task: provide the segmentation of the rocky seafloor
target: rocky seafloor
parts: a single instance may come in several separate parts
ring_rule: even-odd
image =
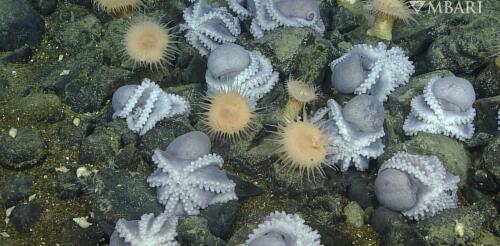
[[[280,211],[300,214],[307,224],[320,233],[322,245],[500,245],[499,189],[500,183],[500,137],[497,120],[500,102],[500,69],[495,63],[495,46],[500,38],[500,1],[482,0],[482,13],[425,14],[415,15],[416,22],[396,22],[391,45],[401,47],[415,65],[415,72],[407,84],[396,89],[385,103],[385,153],[371,162],[367,171],[325,169],[326,174],[311,181],[290,174],[280,168],[273,143],[265,140],[275,131],[276,120],[287,100],[284,82],[292,75],[314,84],[320,91],[318,100],[307,107],[308,112],[320,109],[330,97],[340,102],[348,101],[353,95],[342,95],[330,86],[330,62],[340,57],[355,44],[375,44],[381,41],[365,34],[369,27],[366,16],[341,6],[336,1],[317,0],[326,29],[323,37],[310,28],[282,27],[266,32],[261,39],[253,39],[244,24],[237,42],[249,49],[262,51],[280,74],[280,79],[271,92],[258,102],[264,106],[257,128],[249,137],[233,143],[216,138],[212,139],[212,151],[224,157],[224,168],[235,183],[238,200],[209,206],[198,215],[179,218],[177,241],[182,245],[242,245],[252,230],[269,212]],[[118,218],[137,219],[148,213],[160,214],[163,209],[146,180],[155,168],[151,157],[155,148],[163,149],[176,137],[193,130],[200,130],[200,97],[206,90],[205,75],[207,59],[187,43],[179,32],[178,54],[171,66],[158,70],[136,67],[121,56],[122,40],[129,16],[110,15],[92,6],[91,0],[0,0],[0,204],[5,212],[0,213],[0,245],[106,245]],[[419,222],[408,220],[400,214],[380,206],[374,194],[374,181],[380,165],[401,149],[413,154],[436,155],[448,171],[460,177],[458,208],[447,209],[435,216]],[[472,138],[464,141],[437,134],[421,133],[413,137],[406,137],[401,127],[410,110],[410,100],[421,92],[431,77],[453,75],[465,78],[471,82],[476,93],[474,126],[476,130]],[[143,136],[130,132],[124,119],[113,119],[111,96],[119,86],[138,83],[147,76],[167,91],[184,97],[192,104],[192,114],[162,120]],[[171,27],[183,23],[182,11],[193,3],[181,0],[143,0],[142,14],[161,16]],[[207,1],[217,6],[226,6],[226,1]]]

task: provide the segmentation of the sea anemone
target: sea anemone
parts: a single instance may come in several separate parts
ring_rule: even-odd
[[[308,175],[312,174],[315,175],[316,172],[323,174],[322,166],[326,164],[328,152],[327,146],[329,142],[329,138],[324,134],[319,125],[306,121],[292,121],[283,126],[279,126],[276,135],[275,142],[280,146],[277,150],[280,159],[283,164],[290,169],[298,170],[302,176],[305,171]]]
[[[247,136],[254,128],[254,120],[256,116],[253,103],[245,96],[235,91],[222,91],[212,96],[208,96],[204,103],[201,106],[207,111],[202,114],[205,116],[204,125],[208,133],[209,133],[218,137],[228,138],[232,140],[236,140]]]
[[[317,98],[316,88],[312,85],[311,85],[299,80],[290,79],[287,83],[288,99],[287,103],[283,112],[283,119],[288,120],[292,120],[299,116],[301,110],[304,108],[305,104],[314,100]]]
[[[369,0],[367,8],[376,14],[376,18],[373,25],[367,32],[368,35],[377,37],[378,38],[386,40],[392,40],[392,30],[394,22],[396,19],[402,20],[406,23],[413,18],[411,9],[401,0]]]
[[[98,8],[103,10],[108,13],[116,14],[122,11],[139,8],[142,4],[142,0],[92,0],[95,5],[97,5]]]
[[[171,65],[171,61],[175,58],[175,54],[179,52],[175,45],[175,36],[172,32],[172,28],[167,28],[167,26],[152,18],[143,17],[131,23],[124,36],[124,53],[130,60],[134,61],[134,65],[146,66],[158,68],[158,67],[162,68],[166,64]]]

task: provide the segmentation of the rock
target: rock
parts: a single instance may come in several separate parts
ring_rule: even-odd
[[[490,246],[495,246],[500,245],[500,238],[497,237],[491,233],[487,231],[482,231],[480,237],[472,243],[475,245]]]
[[[337,194],[345,194],[350,183],[348,177],[345,176],[341,174],[334,173],[330,175],[328,175],[329,180],[327,185],[329,190],[330,191]]]
[[[121,69],[103,65],[103,59],[102,50],[95,49],[85,49],[80,53],[72,57],[66,58],[63,62],[50,67],[41,73],[39,85],[43,90],[52,90],[58,95],[62,102],[70,106],[72,110],[78,113],[93,112],[100,110],[113,93],[114,89],[124,84],[124,81],[130,79],[131,72]]]
[[[21,233],[27,233],[32,231],[32,226],[37,222],[41,215],[43,209],[39,205],[35,204],[24,204],[16,206],[13,210],[9,218],[11,223],[12,223],[17,231]]]
[[[298,55],[297,60],[298,61],[297,68],[297,72],[296,77],[308,83],[314,84],[318,88],[322,86],[327,70],[329,70],[329,63],[332,61],[333,57],[334,48],[331,43],[327,40],[323,39],[318,39],[313,44],[302,49]]]
[[[415,229],[408,226],[402,227],[395,227],[390,229],[384,236],[381,241],[381,245],[388,246],[413,245],[424,246],[431,245]]]
[[[481,169],[477,169],[479,170],[475,170],[472,174],[471,180],[473,187],[477,188],[479,190],[486,192],[497,193],[499,190],[498,184],[499,178],[494,175],[488,171]]]
[[[118,133],[109,127],[101,127],[96,128],[93,133],[84,139],[80,150],[79,161],[83,164],[92,164],[100,162],[107,162],[113,158],[118,152],[120,148],[120,137]]]
[[[481,71],[473,82],[473,85],[476,92],[478,98],[494,97],[495,96],[500,95],[500,83],[497,82],[500,80],[500,70],[495,64],[491,63],[486,68]]]
[[[424,57],[425,61],[424,66],[424,71],[432,71],[440,69],[447,69],[455,73],[466,73],[471,74],[482,66],[487,63],[489,54],[485,52],[495,45],[495,26],[490,24],[500,21],[497,12],[493,11],[495,7],[491,5],[496,1],[485,1],[481,9],[486,9],[490,8],[493,13],[487,14],[486,12],[479,15],[458,15],[453,18],[442,19],[441,27],[436,28],[437,32],[434,40],[426,52]]]
[[[500,185],[500,167],[499,163],[500,149],[500,136],[497,135],[486,147],[483,151],[483,154],[481,160],[481,167],[483,168],[486,175],[494,179],[497,186]],[[499,192],[496,189],[495,192]],[[489,187],[492,188],[494,187]]]
[[[63,226],[60,235],[60,246],[93,246],[97,245],[101,242],[103,237],[100,232],[96,228],[96,226],[91,226],[85,229],[76,224],[73,220],[68,220]]]
[[[492,134],[496,134],[498,130],[498,122],[497,118],[498,116],[498,112],[500,108],[500,95],[496,95],[498,96],[492,97],[484,98],[476,100],[473,106],[476,110],[476,117],[474,122],[476,127],[476,132],[484,132]]]
[[[186,216],[188,217],[181,218],[177,227],[177,231],[178,235],[177,237],[179,242],[184,245],[193,245],[216,246],[222,246],[226,244],[222,239],[218,238],[211,234],[209,229],[207,220],[205,218],[193,216]]]
[[[87,7],[92,7],[92,0],[70,0],[68,1],[74,4],[81,5]]]
[[[58,2],[56,1],[58,0],[32,0],[32,1],[34,4],[34,8],[43,15],[49,15],[54,12],[57,7]]]
[[[246,181],[239,177],[235,175],[229,174],[226,175],[236,184],[235,188],[235,192],[238,198],[241,199],[247,198],[249,197],[261,195],[264,191],[259,187],[250,182]]]
[[[0,136],[0,165],[9,169],[26,169],[36,165],[42,164],[47,155],[47,150],[48,146],[44,140],[40,135],[38,131],[32,129],[22,128],[17,130],[17,136],[13,138],[9,136],[8,131],[4,131]]]
[[[69,168],[67,172],[55,170],[54,173],[54,177],[53,186],[59,198],[64,199],[70,199],[75,198],[83,194],[84,190],[84,186],[77,177],[75,168]]]
[[[11,50],[21,47],[26,44],[34,46],[41,41],[44,30],[44,21],[40,15],[33,9],[27,1],[23,0],[16,1],[10,0],[0,0],[0,51]]]
[[[397,46],[402,48],[406,54],[410,57],[414,57],[422,54],[428,47],[433,40],[434,39],[433,35],[435,32],[436,27],[443,18],[441,15],[421,13],[413,16],[415,20],[418,25],[414,25],[406,23],[402,21],[396,21],[393,30],[393,43]]]
[[[134,220],[138,219],[144,214],[151,213],[158,214],[163,212],[164,208],[157,201],[155,192],[147,185],[146,181],[147,177],[139,173],[122,170],[116,170],[107,168],[98,172],[89,182],[88,187],[89,197],[94,215],[96,221],[105,234],[110,235],[114,230],[114,226],[116,221],[121,218],[128,220]]]
[[[115,158],[115,162],[116,168],[121,169],[126,169],[132,171],[136,170],[139,162],[140,162],[140,158],[138,154],[138,150],[136,148],[133,144],[129,144],[124,147],[124,148],[120,149],[118,153]]]
[[[309,198],[309,200],[305,201],[305,207],[300,209],[300,213],[304,215],[304,219],[307,223],[316,228],[320,228],[324,227],[333,228],[335,223],[341,222],[345,220],[344,207],[341,195],[336,194],[332,195],[327,193],[323,195],[319,195]]]
[[[432,78],[440,76],[438,77],[455,76],[450,71],[442,70],[432,72],[411,77],[407,85],[396,88],[394,92],[389,95],[387,103],[384,104],[385,108],[385,122],[386,142],[390,145],[400,143],[406,139],[402,126],[409,113],[411,108],[410,105],[413,98],[419,95],[423,94],[423,90]]]
[[[65,115],[64,111],[62,109],[63,106],[60,100],[56,95],[52,94],[35,93],[31,93],[25,97],[19,98],[15,98],[11,103],[13,109],[9,114],[14,118],[18,117],[29,122],[34,122],[32,121],[41,122],[54,123],[60,121],[64,119]]]
[[[82,142],[89,133],[90,127],[89,123],[85,122],[81,122],[79,126],[75,126],[73,123],[67,122],[62,122],[57,130],[57,134],[59,138],[59,143],[63,149],[68,149],[74,147],[80,146]]]
[[[307,177],[307,174],[300,174],[297,170],[290,171],[283,163],[274,162],[272,165],[273,171],[272,175],[272,179],[273,189],[277,191],[280,194],[288,194],[290,197],[299,196],[302,194],[306,193],[310,195],[316,194],[320,194],[326,192],[326,187],[327,178],[318,173],[314,176]]]
[[[443,135],[424,133],[420,133],[409,140],[402,143],[390,146],[387,148],[385,153],[378,159],[380,164],[392,157],[397,151],[404,151],[411,154],[426,155],[434,155],[438,157],[446,169],[448,171],[460,177],[459,187],[463,187],[467,182],[468,173],[472,163],[470,153],[465,147],[463,143]]]
[[[150,159],[155,149],[159,149],[164,150],[173,139],[188,132],[194,130],[185,116],[175,116],[171,118],[164,119],[157,123],[154,128],[149,131],[141,138],[139,147],[143,152],[146,158]]]
[[[33,193],[32,189],[33,179],[31,176],[20,174],[21,175],[11,176],[6,180],[1,189],[0,194],[0,198],[6,206],[4,207],[9,207],[13,206],[20,201],[26,199]]]
[[[381,235],[384,235],[392,229],[406,226],[403,216],[399,213],[388,209],[382,206],[378,206],[375,210],[371,218],[370,223],[375,231]]]
[[[239,227],[228,242],[227,245],[231,246],[244,245],[247,239],[248,239],[248,235],[252,233],[253,232],[253,228],[246,224],[243,224],[240,228]]]
[[[3,63],[25,63],[31,59],[33,52],[32,48],[28,45],[27,44],[15,50],[6,52],[2,55],[0,55],[0,64]]]
[[[72,22],[67,23],[60,28],[59,31],[55,37],[56,41],[63,47],[67,49],[73,49],[73,50],[86,48],[95,47],[100,38],[102,30],[102,27],[99,20],[94,15],[90,14],[80,19]]]
[[[364,212],[362,208],[355,202],[350,202],[344,209],[344,213],[346,217],[347,223],[348,223],[357,228],[363,226],[364,222]]]
[[[297,58],[302,49],[309,43],[314,43],[314,36],[317,35],[315,31],[309,28],[304,28],[286,27],[284,28],[278,28],[270,32],[266,32],[262,38],[253,41],[253,45],[259,50],[268,58],[270,59],[274,68],[282,74],[291,74],[297,64]]]
[[[431,245],[456,245],[461,243],[466,244],[479,237],[484,223],[487,223],[495,217],[497,213],[493,204],[486,202],[478,202],[469,207],[450,209],[445,210],[433,217],[427,219],[417,224],[416,228],[426,239]]]
[[[353,175],[350,179],[350,185],[348,186],[347,193],[348,196],[351,200],[356,202],[364,209],[368,207],[375,207],[375,203],[376,199],[373,191],[373,187],[369,187],[368,182],[363,176]]]
[[[223,239],[227,239],[232,229],[232,227],[236,220],[238,211],[240,206],[238,201],[233,200],[226,203],[219,203],[211,205],[205,209],[201,211],[201,216],[207,220],[209,231],[214,235]]]

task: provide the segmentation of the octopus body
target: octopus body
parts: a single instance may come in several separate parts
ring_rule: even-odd
[[[199,1],[192,6],[184,10],[183,15],[185,23],[180,25],[181,30],[186,31],[185,36],[186,40],[195,48],[196,48],[202,56],[206,55],[223,43],[234,43],[241,31],[238,18],[231,15],[225,7],[218,8],[214,8],[208,5],[203,1]]]
[[[165,118],[180,114],[187,114],[190,110],[190,104],[182,97],[164,92],[161,88],[149,79],[144,79],[140,85],[128,85],[118,88],[114,93],[112,99],[112,106],[114,111],[113,118],[119,117],[121,118],[125,118],[129,129],[142,135],[154,127],[157,122]]]
[[[396,88],[407,83],[411,75],[414,71],[414,67],[412,63],[409,59],[399,47],[394,47],[387,50],[385,43],[380,43],[375,47],[365,44],[355,45],[348,53],[333,61],[330,65],[332,72],[331,82],[332,86],[342,93],[369,94],[375,96],[379,101],[383,101],[387,100],[387,96]]]
[[[176,228],[178,221],[178,217],[164,213],[163,213],[156,217],[152,214],[144,214],[140,220],[127,221],[123,219],[119,219],[116,224],[115,229],[110,239],[110,246],[175,246],[179,245],[175,240],[176,234]]]
[[[424,90],[424,93],[412,99],[411,106],[411,111],[403,126],[406,135],[410,136],[415,135],[419,132],[425,132],[437,134],[442,134],[462,140],[471,138],[474,132],[474,127],[473,122],[475,115],[475,109],[472,107],[475,100],[475,93],[473,88],[469,81],[456,77],[446,77],[442,78],[436,77],[431,80]]]
[[[413,155],[403,152],[399,152],[383,164],[379,170],[377,178],[375,181],[375,193],[378,200],[383,206],[395,211],[401,212],[406,216],[415,220],[422,220],[435,215],[444,209],[457,207],[457,193],[459,177],[447,172],[440,161],[436,156]]]
[[[208,68],[205,76],[207,81],[208,89],[207,94],[210,96],[222,91],[236,91],[254,101],[256,101],[261,98],[271,90],[279,79],[278,73],[274,72],[270,61],[258,51],[248,51],[236,44],[225,44],[220,46],[209,55],[207,64]]]
[[[237,199],[237,197],[234,191],[235,183],[228,178],[225,172],[222,168],[223,160],[219,155],[214,154],[210,154],[211,144],[207,135],[201,132],[193,131],[178,137],[169,144],[165,151],[156,149],[152,158],[158,167],[151,176],[147,180],[150,186],[157,188],[157,194],[159,202],[166,206],[164,211],[178,215],[194,215],[199,214],[199,210],[215,203],[221,203]]]
[[[281,26],[294,27],[310,27],[322,34],[324,33],[325,27],[323,21],[321,20],[319,7],[315,0],[229,0],[229,6],[238,16],[241,19],[253,18],[250,27],[250,31],[255,38],[261,38],[264,34],[265,31],[269,31]]]
[[[329,119],[321,123],[323,129],[330,139],[329,143],[327,160],[330,165],[336,165],[340,167],[341,171],[346,171],[352,164],[357,169],[362,171],[368,168],[370,158],[376,158],[384,153],[384,146],[382,142],[382,137],[386,135],[383,128],[384,118],[384,109],[382,103],[378,101],[375,97],[367,95],[358,95],[352,99],[342,108],[335,100],[331,99],[327,102],[328,107],[320,110],[312,117],[311,122],[320,122],[326,114],[329,114]]]
[[[258,228],[254,229],[245,243],[246,246],[263,246],[267,245],[280,246],[317,246],[321,245],[320,240],[320,235],[308,226],[304,224],[304,220],[297,214],[287,214],[283,212],[274,212],[265,218],[264,222],[258,225]]]

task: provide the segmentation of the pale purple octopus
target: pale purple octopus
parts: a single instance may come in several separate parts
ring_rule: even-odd
[[[225,7],[217,8],[213,8],[201,0],[190,7],[184,10],[183,15],[185,23],[180,25],[181,31],[186,31],[185,38],[192,46],[198,50],[201,55],[206,55],[223,43],[234,43],[237,36],[241,33],[240,24],[238,18],[231,15]]]
[[[158,199],[161,204],[165,205],[165,211],[177,215],[194,215],[199,214],[199,210],[215,203],[222,203],[232,200],[238,200],[234,191],[235,187],[235,183],[228,178],[222,167],[224,160],[218,155],[214,154],[210,154],[211,146],[210,140],[206,134],[198,131],[192,131],[176,138],[169,144],[165,151],[155,150],[152,159],[156,163],[157,168],[147,181],[151,187],[156,187]]]
[[[401,212],[406,216],[415,220],[422,220],[435,215],[444,209],[457,207],[457,191],[460,178],[446,171],[439,159],[435,156],[413,155],[403,152],[399,152],[384,163],[379,170],[378,175],[375,181],[375,192],[377,199],[383,206],[395,211]]]
[[[356,45],[347,53],[341,57],[333,61],[330,65],[332,71],[331,84],[334,87],[341,93],[349,94],[353,93],[358,94],[369,94],[375,96],[379,101],[383,101],[387,100],[387,96],[396,88],[407,83],[410,77],[414,72],[414,67],[412,63],[404,53],[402,49],[398,47],[392,47],[389,51],[384,43],[379,43],[377,47],[365,44]]]
[[[115,227],[115,230],[111,236],[109,246],[175,246],[180,245],[174,240],[177,235],[176,228],[178,221],[177,217],[167,213],[163,213],[156,217],[152,214],[148,214],[142,215],[140,220],[135,220],[129,221],[122,219],[118,220]]]
[[[472,107],[476,97],[473,87],[470,82],[462,78],[454,77],[436,77],[431,80],[424,90],[424,94],[413,98],[411,104],[411,111],[403,126],[405,133],[410,136],[415,135],[419,132],[425,132],[437,134],[442,134],[462,140],[471,138],[474,133],[474,127],[473,122],[475,115],[475,109]]]
[[[325,28],[323,21],[321,19],[319,7],[315,0],[228,0],[229,6],[238,16],[241,19],[253,18],[251,24],[250,31],[255,38],[261,38],[264,34],[265,31],[269,31],[281,26],[294,27],[310,27],[317,31],[323,35]]]
[[[369,167],[369,159],[379,157],[384,151],[384,146],[382,142],[382,137],[386,135],[383,128],[384,120],[384,109],[382,103],[372,96],[368,95],[358,95],[345,104],[343,108],[334,100],[330,99],[327,103],[328,107],[320,110],[312,117],[311,121],[320,123],[322,128],[330,138],[327,159],[329,165],[338,165],[341,171],[347,171],[352,164],[356,169],[363,171]],[[326,121],[322,121],[327,113],[329,117]]]
[[[112,106],[114,111],[113,118],[120,117],[125,118],[129,129],[142,135],[154,127],[157,122],[165,118],[180,114],[188,114],[190,110],[190,104],[182,97],[164,92],[161,88],[149,79],[144,79],[140,85],[128,85],[118,88],[114,93],[112,99]]]
[[[205,75],[208,88],[207,94],[211,96],[221,91],[236,91],[243,95],[247,96],[252,101],[257,101],[270,91],[279,79],[278,73],[274,72],[270,61],[258,51],[247,51],[241,46],[234,44],[223,44],[216,49],[208,56],[207,70]]]
[[[297,214],[287,214],[283,212],[274,212],[265,218],[264,222],[258,225],[249,236],[245,244],[247,246],[320,246],[321,244],[319,234],[308,226],[304,224],[304,220]]]

